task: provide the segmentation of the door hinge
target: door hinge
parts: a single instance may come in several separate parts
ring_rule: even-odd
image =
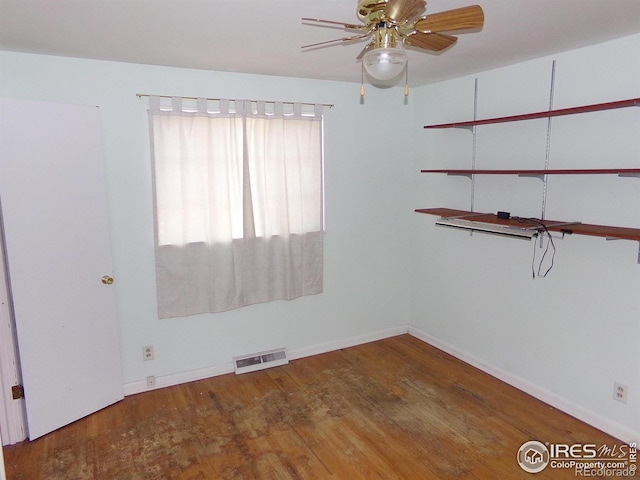
[[[24,387],[21,385],[15,385],[11,387],[12,397],[12,399],[15,400],[24,398]]]

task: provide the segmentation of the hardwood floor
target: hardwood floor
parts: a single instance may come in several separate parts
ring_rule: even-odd
[[[231,374],[127,397],[121,402],[34,441],[4,448],[7,480],[163,479],[262,480],[316,479],[357,480],[504,479],[576,479],[574,470],[547,469],[535,475],[522,471],[515,458],[523,442],[618,444],[622,443],[406,334],[402,336],[291,362],[285,366],[238,376]]]

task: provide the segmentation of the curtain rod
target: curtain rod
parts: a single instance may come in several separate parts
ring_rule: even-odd
[[[145,97],[156,96],[162,98],[174,98],[170,95],[154,95],[137,93],[136,95],[140,98]],[[291,104],[298,103],[302,105],[312,106],[317,104],[306,102],[279,102],[285,104]],[[181,96],[177,96],[180,98],[192,100],[197,100],[203,97]],[[204,100],[211,101],[218,101],[223,99],[217,98],[204,98]],[[333,108],[335,104],[319,104],[324,107]],[[263,101],[266,103],[276,103],[276,101]],[[253,102],[258,102],[258,100],[247,100]],[[245,100],[243,99],[237,99],[240,100]]]

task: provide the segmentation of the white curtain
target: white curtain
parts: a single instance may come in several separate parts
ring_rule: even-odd
[[[150,119],[154,182],[156,241],[156,268],[159,316],[163,318],[224,311],[256,303],[322,293],[323,270],[322,106],[303,112],[302,104],[293,104],[290,112],[280,103],[221,100],[216,102],[199,99],[191,105],[179,98],[172,98],[171,105],[161,105],[160,97],[150,97]]]

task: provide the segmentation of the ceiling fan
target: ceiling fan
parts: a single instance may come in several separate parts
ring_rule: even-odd
[[[464,33],[468,30],[480,30],[484,22],[484,14],[482,8],[477,5],[454,9],[434,14],[423,15],[426,7],[426,0],[360,0],[357,7],[357,15],[363,25],[311,18],[302,18],[303,22],[315,25],[334,25],[350,31],[361,32],[351,36],[303,46],[303,49],[372,38],[357,58],[362,59],[363,67],[372,78],[386,82],[396,77],[406,68],[407,56],[402,45],[435,52],[440,52],[454,45],[458,39],[449,33]]]

